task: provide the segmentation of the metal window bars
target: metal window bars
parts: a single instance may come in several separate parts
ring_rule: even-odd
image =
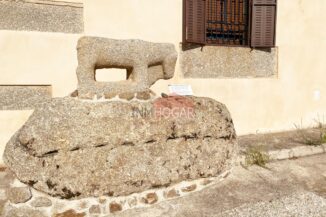
[[[229,45],[235,45],[245,46],[249,45],[248,33],[249,25],[249,0],[207,0],[206,3],[206,44]]]

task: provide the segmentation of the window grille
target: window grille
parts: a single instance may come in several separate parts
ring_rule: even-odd
[[[207,0],[206,15],[207,13],[206,26],[206,43],[210,44],[227,45],[248,45],[248,10],[249,12],[248,0]]]

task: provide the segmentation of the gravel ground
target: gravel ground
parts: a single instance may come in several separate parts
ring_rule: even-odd
[[[326,217],[326,199],[315,194],[310,192],[302,192],[300,193],[296,193],[292,195],[269,201],[267,201],[251,204],[246,204],[239,207],[223,213],[219,216],[238,217],[255,217],[259,216],[270,217],[288,217],[292,216],[299,217]]]

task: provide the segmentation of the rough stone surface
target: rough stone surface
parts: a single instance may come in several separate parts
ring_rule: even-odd
[[[19,208],[13,208],[7,212],[4,216],[7,217],[48,217],[40,211],[36,210],[26,207],[21,207]]]
[[[80,209],[86,209],[88,205],[88,202],[86,201],[81,201],[78,206]]]
[[[51,200],[45,197],[39,197],[35,198],[31,203],[31,206],[36,207],[50,207],[52,204]]]
[[[201,184],[203,185],[207,185],[211,183],[212,181],[213,180],[205,179],[207,180],[203,180]]]
[[[92,205],[89,209],[89,213],[94,214],[100,214],[101,213],[101,209],[99,205]]]
[[[278,49],[273,47],[270,51],[254,49],[242,47],[234,47],[212,46],[204,46],[206,47],[192,49],[181,52],[180,57],[180,66],[186,78],[208,78],[231,77],[235,78],[244,77],[269,77],[277,75],[278,63]]]
[[[114,203],[110,203],[109,208],[109,209],[111,213],[115,213],[121,211],[122,210],[122,206],[120,204],[113,202]]]
[[[130,206],[131,207],[136,206],[138,202],[137,203],[137,198],[135,197],[128,200],[129,207]]]
[[[14,30],[33,31],[55,32],[74,33],[83,33],[83,9],[82,4],[58,5],[58,2],[47,0],[49,1],[33,0],[33,1],[38,3],[37,4],[32,2],[32,0],[23,0],[18,1],[8,0],[2,0],[0,3],[0,29]]]
[[[193,191],[198,187],[195,185],[196,184],[192,185],[186,187],[180,190],[183,192],[189,192]]]
[[[21,203],[23,203],[31,199],[32,195],[29,187],[12,187],[14,188],[9,188],[6,193],[8,198],[11,202],[16,204]]]
[[[6,189],[10,188],[11,183],[14,181],[14,177],[13,173],[9,170],[6,169],[2,167],[1,169],[0,167],[0,216],[3,216],[4,214],[4,212],[5,206],[8,201],[7,195],[6,192],[7,191]]]
[[[180,196],[180,194],[174,189],[172,189],[168,191],[163,195],[167,198],[172,198]]]
[[[158,201],[158,197],[156,193],[148,193],[144,199],[144,202],[147,204],[153,204],[157,202]]]
[[[151,99],[153,94],[152,93],[151,91],[144,91],[146,92],[141,92],[137,93],[137,99],[143,100],[147,100]]]
[[[114,93],[104,93],[105,100],[106,99],[111,99],[115,97],[117,95]]]
[[[169,79],[173,77],[177,58],[177,53],[173,44],[153,43],[140,40],[118,40],[96,37],[85,37],[80,38],[77,45],[78,57],[78,66],[77,70],[78,84],[78,94],[80,98],[90,99],[94,96],[100,97],[108,93],[116,95],[134,93],[146,91],[154,83],[159,79]],[[96,82],[95,77],[95,71],[102,68],[123,68],[127,69],[128,78],[126,81],[114,82]],[[148,67],[152,67],[151,71]]]
[[[15,177],[15,176],[12,171],[8,170],[10,169],[6,169],[0,172],[0,188],[6,189],[6,188],[10,187],[11,183],[14,181]]]
[[[102,204],[106,203],[107,200],[105,199],[107,198],[101,197],[100,196],[98,200],[100,204]]]
[[[53,216],[54,217],[84,217],[87,215],[84,213],[78,213],[74,210],[68,210],[62,213],[58,213]]]
[[[15,110],[30,109],[34,109],[39,104],[48,101],[52,98],[52,86],[28,86],[4,85],[0,85],[0,110]]]
[[[125,92],[126,93],[121,93],[119,96],[120,99],[130,100],[134,98],[135,97],[135,93]]]
[[[5,207],[5,206],[7,202],[7,200],[0,200],[0,216],[3,216],[4,215]]]
[[[51,195],[69,199],[69,198],[106,195],[115,196],[127,195],[159,187],[163,187],[186,180],[216,176],[229,169],[237,153],[236,135],[230,115],[225,105],[208,98],[190,97],[177,97],[159,98],[153,101],[139,102],[135,101],[127,102],[116,101],[106,102],[94,102],[78,100],[68,97],[55,99],[36,110],[25,124],[12,138],[6,146],[4,157],[5,163],[17,176],[20,180],[31,185],[35,188]],[[167,111],[173,111],[173,115],[161,117],[160,109]]]

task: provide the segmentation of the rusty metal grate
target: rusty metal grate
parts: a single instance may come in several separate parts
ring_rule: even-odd
[[[249,0],[206,0],[206,43],[210,44],[225,45],[238,45],[245,46],[249,45],[248,33],[249,25]]]

